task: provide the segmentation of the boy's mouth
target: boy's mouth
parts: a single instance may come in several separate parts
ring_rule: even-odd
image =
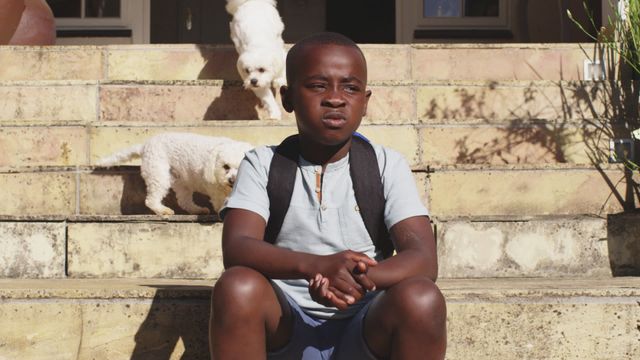
[[[339,112],[330,112],[325,114],[324,113],[322,120],[325,125],[330,128],[339,128],[343,126],[346,122],[346,117],[343,113]]]

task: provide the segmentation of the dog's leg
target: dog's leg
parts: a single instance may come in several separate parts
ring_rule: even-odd
[[[269,116],[269,119],[273,119],[277,120],[281,119],[281,111],[277,103],[270,87],[264,88],[252,88],[252,90],[257,97],[261,100],[263,106],[267,108]]]
[[[190,214],[207,215],[210,213],[209,209],[204,207],[199,206],[193,202],[193,192],[182,184],[175,182],[173,188],[176,194],[177,202],[179,206]]]
[[[167,161],[157,161],[159,162],[148,163],[141,167],[141,174],[145,181],[147,190],[147,195],[144,204],[158,215],[163,216],[173,215],[174,211],[162,204],[162,200],[166,197],[171,187],[171,179],[170,168]]]

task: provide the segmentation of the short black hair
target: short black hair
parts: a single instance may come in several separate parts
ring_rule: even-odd
[[[286,58],[286,75],[287,83],[292,84],[293,80],[294,69],[296,68],[296,62],[302,50],[310,46],[327,45],[335,45],[349,47],[356,49],[360,53],[365,64],[365,70],[366,68],[366,60],[364,54],[358,45],[352,40],[346,36],[339,33],[331,32],[319,32],[321,33],[316,33],[302,39],[294,44],[288,52]]]

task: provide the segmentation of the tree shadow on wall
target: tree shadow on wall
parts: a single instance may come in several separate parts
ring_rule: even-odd
[[[564,76],[561,70],[559,81],[533,81],[526,83],[519,82],[512,88],[506,89],[496,82],[491,82],[480,88],[469,86],[456,88],[453,99],[433,98],[422,116],[428,119],[441,119],[448,124],[462,121],[478,125],[468,133],[458,137],[455,144],[455,154],[450,161],[456,164],[474,164],[504,166],[517,164],[541,169],[556,164],[566,168],[584,168],[596,170],[611,192],[595,215],[607,218],[609,256],[613,275],[640,275],[640,227],[633,224],[640,222],[638,202],[640,198],[639,172],[627,163],[610,164],[609,139],[631,139],[631,131],[640,128],[638,117],[639,82],[630,76],[629,70],[619,66],[615,55],[596,44],[588,57],[607,65],[607,80],[597,81],[563,81]],[[640,155],[639,142],[635,141],[635,153]],[[621,214],[610,214],[614,209],[621,209]]]
[[[210,295],[213,288],[206,286],[189,286],[177,285],[157,286],[153,285],[157,290],[146,318],[140,326],[135,336],[135,347],[131,356],[130,360],[166,360],[173,359],[190,360],[209,359],[208,325],[210,312]]]

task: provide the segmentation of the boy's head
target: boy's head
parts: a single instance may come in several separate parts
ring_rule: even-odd
[[[287,53],[286,70],[288,86],[281,89],[283,105],[286,111],[295,113],[299,133],[302,137],[319,145],[339,145],[346,142],[357,128],[366,112],[368,101],[371,93],[367,88],[367,72],[366,61],[360,48],[350,39],[342,35],[334,33],[319,33],[306,38],[295,44]]]

